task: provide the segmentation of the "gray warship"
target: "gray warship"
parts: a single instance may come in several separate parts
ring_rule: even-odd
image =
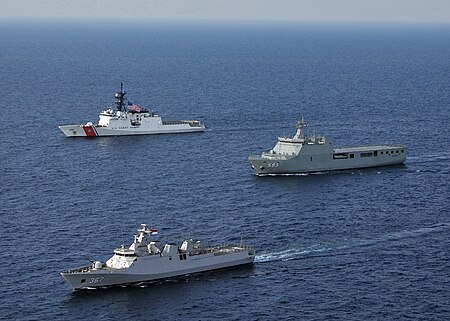
[[[190,239],[184,240],[179,248],[175,243],[164,244],[156,240],[152,241],[151,236],[157,234],[157,230],[150,229],[143,223],[134,237],[134,242],[127,248],[123,246],[114,250],[114,255],[105,262],[95,261],[90,265],[61,272],[60,274],[74,290],[106,287],[118,285],[124,285],[174,277],[189,274],[254,263],[255,252],[253,247],[241,243],[208,247],[203,246],[201,242]]]
[[[306,126],[303,115],[296,125],[297,130],[295,134],[292,138],[286,137],[278,137],[278,141],[274,148],[268,152],[264,152],[259,156],[248,156],[251,166],[259,176],[317,172],[365,168],[399,164],[405,161],[407,153],[407,147],[403,145],[382,145],[342,148],[333,148],[332,144],[323,136],[305,136],[304,130]]]

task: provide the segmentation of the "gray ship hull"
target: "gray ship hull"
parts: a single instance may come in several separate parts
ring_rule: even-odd
[[[62,272],[61,275],[69,284],[75,290],[103,287],[151,281],[175,277],[190,274],[220,269],[242,265],[252,264],[254,260],[254,253],[247,251],[233,252],[235,253],[217,255],[211,254],[193,256],[184,261],[179,261],[178,259],[170,260],[166,257],[154,256],[142,257],[129,268],[121,269],[114,269],[103,267],[100,269],[93,269],[86,267],[70,271]]]
[[[406,160],[407,150],[406,146],[368,146],[366,147],[360,147],[336,149],[332,152],[320,153],[308,153],[289,156],[287,155],[276,155],[264,154],[261,156],[250,156],[249,160],[253,169],[256,171],[257,175],[274,175],[317,172],[356,169],[385,166],[389,165],[402,164]]]
[[[407,152],[406,146],[399,146],[383,145],[343,148],[334,149],[331,143],[323,136],[306,136],[304,132],[306,125],[303,115],[296,125],[297,131],[293,137],[278,137],[277,143],[270,151],[261,153],[261,156],[250,156],[249,160],[253,169],[256,171],[257,175],[274,175],[331,171],[365,168],[401,164],[406,160]]]

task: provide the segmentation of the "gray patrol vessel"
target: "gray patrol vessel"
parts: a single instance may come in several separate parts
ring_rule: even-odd
[[[400,164],[405,161],[407,153],[407,147],[402,145],[382,145],[342,148],[338,148],[334,149],[331,143],[323,136],[305,136],[304,131],[306,124],[302,115],[302,119],[296,123],[297,132],[292,138],[286,137],[279,137],[277,143],[273,149],[267,152],[263,152],[261,156],[249,156],[249,160],[257,175],[273,175],[303,173],[329,171],[364,168]]]
[[[255,252],[253,247],[241,243],[208,247],[203,246],[201,242],[190,239],[184,241],[180,247],[173,243],[162,244],[161,242],[149,240],[150,236],[157,234],[157,230],[150,229],[143,223],[134,237],[134,241],[128,249],[123,246],[114,250],[114,255],[104,263],[98,261],[92,262],[92,265],[64,271],[60,273],[74,290],[104,287],[119,285],[124,285],[161,279],[224,268],[253,263],[255,256]]]

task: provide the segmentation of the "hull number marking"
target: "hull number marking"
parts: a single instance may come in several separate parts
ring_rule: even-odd
[[[91,278],[89,282],[89,284],[97,284],[101,282],[104,278],[105,277],[99,277],[95,278]]]

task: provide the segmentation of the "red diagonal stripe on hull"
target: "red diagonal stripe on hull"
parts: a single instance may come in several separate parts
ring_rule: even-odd
[[[91,137],[95,137],[97,136],[94,128],[92,127],[94,126],[83,126],[83,129],[86,135],[86,136]]]

